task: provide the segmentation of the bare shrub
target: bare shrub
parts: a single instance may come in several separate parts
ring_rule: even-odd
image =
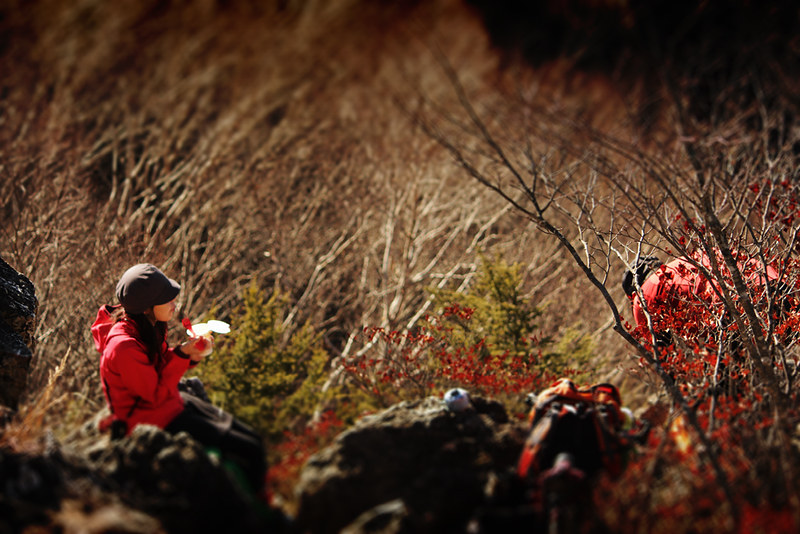
[[[662,73],[663,108],[674,114],[673,131],[642,140],[639,124],[606,126],[598,115],[555,98],[553,88],[541,93],[525,84],[500,86],[496,95],[470,89],[446,58],[440,55],[441,71],[453,90],[448,100],[422,99],[413,113],[422,129],[451,153],[465,175],[494,193],[550,236],[582,271],[615,331],[631,346],[634,356],[654,372],[697,445],[692,451],[711,466],[711,474],[687,492],[713,492],[725,501],[723,529],[738,526],[740,505],[778,494],[789,511],[798,509],[790,496],[797,491],[783,473],[792,472],[796,454],[790,443],[794,427],[796,348],[791,330],[797,310],[793,297],[798,279],[796,267],[797,127],[785,124],[797,115],[796,101],[786,97],[776,78],[737,68],[718,81],[720,95],[695,95],[679,83],[695,74],[702,61]],[[655,309],[648,310],[648,326],[634,330],[626,319],[628,302],[619,296],[619,279],[637,258],[650,254],[685,257],[712,284],[716,304],[705,304],[702,317],[679,312],[671,325],[673,343],[662,350],[656,346]],[[747,457],[760,464],[776,457],[768,483],[747,480],[739,460]],[[720,365],[739,386],[735,407],[719,399]],[[766,424],[773,429],[769,436],[759,433],[735,434],[738,424],[750,428]],[[752,282],[769,279],[768,264],[780,273],[774,286]],[[698,336],[697,320],[710,323],[709,336]],[[698,250],[711,259],[703,263],[692,254]]]
[[[0,234],[0,255],[34,282],[41,303],[30,402],[44,391],[48,374],[68,350],[72,356],[56,387],[68,395],[77,419],[103,406],[95,352],[88,330],[97,307],[114,301],[114,284],[128,265],[149,260],[181,282],[180,313],[195,318],[214,308],[222,319],[229,316],[252,281],[282,288],[291,298],[284,331],[288,337],[308,320],[321,332],[333,357],[356,353],[369,344],[360,334],[365,325],[413,325],[429,308],[428,286],[464,287],[472,279],[479,251],[500,250],[529,266],[523,276],[531,282],[544,261],[558,274],[553,257],[502,202],[453,178],[451,162],[437,145],[414,130],[396,104],[408,76],[425,75],[426,63],[414,64],[426,35],[436,33],[440,45],[458,57],[475,57],[476,80],[494,65],[493,55],[470,37],[480,31],[477,19],[453,0],[377,9],[357,2],[336,7],[306,1],[288,6],[214,2],[109,4],[87,1],[67,4],[45,0],[9,3],[3,10],[0,68],[4,74],[0,137],[2,213],[6,222]]]

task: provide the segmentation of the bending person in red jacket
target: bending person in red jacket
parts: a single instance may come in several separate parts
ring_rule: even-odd
[[[115,424],[129,434],[139,424],[154,425],[171,433],[186,432],[202,445],[220,450],[221,454],[241,465],[253,491],[262,492],[266,468],[266,463],[262,439],[254,431],[225,412],[194,396],[179,392],[178,383],[186,371],[195,366],[214,349],[210,339],[197,337],[171,348],[166,344],[167,324],[175,315],[175,301],[180,289],[180,285],[151,264],[138,264],[127,270],[117,284],[116,293],[120,306],[102,306],[91,329],[96,347],[101,354],[100,371],[104,392]]]
[[[717,326],[717,320],[724,314],[716,289],[718,285],[708,279],[697,265],[711,271],[711,263],[707,255],[701,251],[697,251],[689,257],[676,258],[665,264],[653,256],[641,258],[635,266],[635,272],[627,271],[623,278],[623,288],[632,301],[633,316],[637,329],[648,330],[647,313],[636,290],[638,286],[652,320],[657,346],[667,346],[671,341],[670,329],[678,328],[682,334],[696,334],[704,330],[714,330]],[[765,271],[761,262],[752,259],[740,262],[739,268],[749,286],[764,286],[765,277],[771,282],[778,279],[778,272],[769,264]]]

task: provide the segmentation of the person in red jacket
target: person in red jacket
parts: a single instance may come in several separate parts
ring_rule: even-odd
[[[101,353],[100,370],[102,385],[111,414],[106,423],[128,435],[138,424],[154,425],[171,433],[186,432],[202,445],[219,450],[224,458],[229,458],[241,466],[254,493],[263,491],[266,462],[262,439],[251,429],[222,410],[194,396],[179,391],[178,384],[186,371],[195,366],[213,350],[213,341],[203,337],[193,338],[173,347],[167,345],[167,323],[174,318],[176,308],[175,301],[181,286],[152,264],[143,263],[133,266],[124,273],[116,286],[117,306],[105,305],[100,308],[91,329],[96,348]]]
[[[653,321],[657,345],[665,345],[669,343],[669,337],[663,324],[668,315],[690,314],[692,308],[699,307],[713,299],[713,289],[697,267],[686,258],[677,258],[665,264],[660,264],[654,261],[650,261],[651,271],[641,284],[641,292]],[[632,296],[632,308],[634,320],[637,328],[647,329],[647,318],[639,294],[634,292]],[[706,258],[698,258],[702,261]]]
[[[638,286],[652,320],[657,346],[666,346],[672,341],[668,329],[677,325],[685,332],[697,333],[704,329],[710,330],[718,327],[715,318],[723,313],[715,282],[710,281],[697,265],[711,271],[711,263],[708,256],[701,251],[696,251],[689,257],[676,258],[665,264],[653,256],[642,257],[637,263],[633,271],[625,271],[622,284],[627,296],[632,299],[632,310],[636,327],[644,331],[648,328],[645,308],[636,290]],[[769,264],[764,270],[762,262],[752,259],[739,262],[739,268],[750,287],[765,286],[765,280],[772,282],[778,279],[778,271]],[[724,270],[724,262],[720,256],[719,263]]]

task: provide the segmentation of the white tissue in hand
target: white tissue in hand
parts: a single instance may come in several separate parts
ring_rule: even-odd
[[[187,334],[191,336],[193,331],[196,336],[202,336],[211,333],[226,334],[230,332],[230,325],[225,322],[217,320],[211,320],[205,323],[200,323],[193,325],[191,330],[187,330]]]

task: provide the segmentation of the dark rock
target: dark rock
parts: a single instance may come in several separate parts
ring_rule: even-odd
[[[25,390],[32,359],[32,353],[19,334],[10,328],[5,322],[0,319],[0,404],[13,409],[17,408],[19,400]]]
[[[264,529],[251,497],[245,494],[221,465],[187,434],[183,433],[173,436],[153,426],[139,424],[128,437],[112,442],[104,449],[93,449],[92,460],[95,468],[107,479],[114,482],[125,503],[159,519],[170,533],[193,532],[255,532]]]
[[[0,448],[0,532],[15,532],[35,526],[51,532],[73,532],[80,526],[82,532],[170,532],[265,532],[371,534],[494,532],[493,526],[502,525],[505,532],[531,531],[507,528],[525,516],[493,508],[498,487],[512,478],[525,435],[524,424],[509,420],[502,404],[476,397],[468,408],[459,412],[449,411],[438,397],[418,401],[401,403],[374,416],[365,417],[338,437],[334,444],[312,457],[304,469],[298,486],[299,504],[294,523],[240,488],[230,471],[187,434],[172,435],[152,426],[140,425],[130,435],[114,441],[97,430],[97,421],[105,411],[72,432],[66,448],[49,435],[34,448],[37,452],[24,454]],[[200,393],[201,384],[190,383],[183,385]]]
[[[11,329],[19,334],[24,344],[32,350],[35,348],[35,332],[38,304],[33,283],[26,277],[14,269],[0,257],[0,317]]]
[[[0,447],[0,533],[21,531],[39,525],[45,532],[167,532],[171,533],[228,532],[257,533],[286,531],[286,526],[276,522],[277,513],[240,488],[235,479],[225,467],[185,433],[172,435],[152,426],[140,425],[127,437],[114,441],[97,432],[96,420],[92,420],[73,434],[69,447],[62,447],[52,436],[35,446],[36,452],[21,453]],[[81,525],[78,531],[69,525]]]
[[[348,527],[348,532],[401,532],[430,533],[463,532],[473,511],[484,503],[487,483],[495,472],[506,473],[514,468],[525,438],[525,431],[520,425],[510,422],[503,406],[496,402],[473,397],[471,409],[456,413],[448,411],[440,399],[431,397],[420,401],[400,403],[376,415],[366,417],[338,437],[333,444],[310,458],[303,470],[297,489],[299,500],[295,526],[302,532],[333,533]]]
[[[0,532],[21,532],[24,526],[47,523],[50,513],[58,508],[64,485],[64,468],[61,455],[52,449],[42,454],[35,455],[0,449]]]
[[[15,409],[27,383],[27,378],[31,363],[35,337],[35,322],[38,305],[33,284],[25,277],[16,271],[0,257],[0,404]]]

